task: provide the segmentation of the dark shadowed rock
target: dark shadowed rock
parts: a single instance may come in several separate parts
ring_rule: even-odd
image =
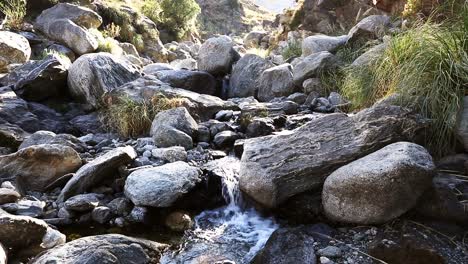
[[[169,84],[170,86],[184,89],[202,94],[206,94],[213,95],[216,93],[216,79],[210,74],[206,72],[199,71],[177,70],[163,70],[165,71],[160,71],[154,74],[158,79]]]
[[[85,212],[93,210],[94,208],[98,206],[99,202],[99,198],[103,198],[101,196],[93,193],[90,193],[86,194],[80,194],[67,199],[64,204],[64,208],[65,208],[70,211]]]
[[[238,61],[233,68],[230,80],[230,87],[228,95],[231,98],[237,97],[241,97],[256,96],[258,91],[258,83],[260,76],[265,70],[274,66],[271,62],[254,54],[247,54]]]
[[[62,190],[60,195],[58,201],[62,202],[75,195],[83,193],[89,190],[107,178],[115,175],[119,166],[125,165],[131,162],[137,155],[135,151],[131,146],[114,149],[108,152],[88,163],[79,169],[72,178],[65,186]]]
[[[405,140],[412,140],[416,133],[425,125],[419,116],[411,114],[409,110],[401,107],[382,104],[377,104],[371,108],[366,109],[351,117],[344,114],[332,114],[321,117],[310,122],[288,134],[270,136],[247,140],[244,145],[244,153],[241,161],[240,188],[255,200],[266,207],[274,208],[292,196],[321,186],[328,175],[338,168],[350,162],[392,143]]]
[[[66,134],[56,134],[52,132],[48,131],[38,131],[31,135],[25,140],[23,142],[19,147],[19,149],[23,149],[31,146],[45,144],[53,144],[67,146],[72,148],[76,151],[81,153],[82,152],[86,152],[87,148],[86,144],[82,142],[78,139],[72,135]]]

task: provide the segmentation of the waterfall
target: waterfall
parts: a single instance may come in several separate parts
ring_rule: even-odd
[[[222,175],[223,193],[222,193],[227,205],[218,209],[206,211],[195,217],[195,229],[191,231],[187,237],[187,241],[183,248],[178,252],[174,252],[170,258],[165,255],[162,259],[162,263],[196,263],[202,260],[207,261],[211,261],[230,260],[236,263],[248,263],[264,245],[270,236],[278,227],[273,219],[260,216],[254,209],[246,207],[242,200],[242,197],[238,185],[238,173],[240,163],[238,159],[228,157],[217,161],[219,166],[215,170],[220,170],[216,175]]]

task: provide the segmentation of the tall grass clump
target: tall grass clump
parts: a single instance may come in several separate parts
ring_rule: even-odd
[[[402,105],[415,105],[425,117],[432,121],[426,137],[426,144],[437,157],[452,150],[456,142],[454,131],[459,110],[468,85],[468,8],[466,4],[457,15],[445,21],[438,23],[429,21],[417,24],[412,28],[394,37],[382,56],[369,66],[347,68],[342,87],[342,93],[352,101],[355,109],[368,107],[378,100],[394,93],[398,94]]]
[[[4,14],[6,17],[6,22],[5,24],[8,29],[17,31],[21,30],[26,14],[26,0],[4,0],[0,1],[0,12]]]
[[[287,46],[283,49],[282,54],[283,58],[286,60],[297,57],[300,57],[302,54],[302,46],[300,41],[290,41]]]
[[[114,101],[108,101],[107,104],[108,105],[103,122],[107,125],[109,129],[116,132],[123,137],[135,137],[149,134],[152,122],[157,113],[166,110],[178,107],[183,104],[184,100],[179,98],[167,98],[161,94],[157,94],[148,100],[136,101],[128,97],[121,97]]]

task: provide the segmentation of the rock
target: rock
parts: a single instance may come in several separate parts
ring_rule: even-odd
[[[339,93],[335,92],[331,92],[328,98],[328,100],[332,106],[339,106],[345,104],[346,104],[346,102],[345,100]]]
[[[322,71],[328,70],[332,69],[337,66],[338,63],[336,57],[332,54],[326,51],[318,52],[306,57],[295,66],[293,70],[293,77],[295,85],[302,85],[305,80],[311,78],[318,77],[318,74]]]
[[[314,35],[308,37],[303,40],[302,47],[302,57],[306,57],[313,54],[318,52],[327,51],[332,53],[342,46],[346,44],[348,40],[348,36],[346,35],[334,37],[330,36],[322,35]]]
[[[176,147],[164,148],[158,148],[154,149],[151,151],[152,157],[165,161],[170,163],[178,161],[186,161],[187,159],[187,153],[183,147],[179,147],[175,146]]]
[[[326,92],[326,91],[322,84],[320,79],[318,78],[311,78],[304,81],[302,87],[303,85],[303,90],[305,94],[316,93],[320,96],[324,96]]]
[[[292,101],[300,105],[304,104],[306,101],[308,96],[302,93],[297,92],[290,95],[285,99],[291,101]]]
[[[14,203],[21,198],[21,195],[16,191],[11,189],[5,188],[0,188],[0,205],[2,205],[8,203]]]
[[[335,246],[328,246],[324,248],[317,251],[318,255],[330,258],[337,258],[342,256],[342,254],[343,254],[341,249]]]
[[[196,60],[192,58],[188,58],[186,59],[178,59],[170,62],[170,65],[176,69],[179,70],[183,69],[188,70],[196,70],[198,69],[198,65]]]
[[[299,106],[295,103],[291,101],[281,101],[283,102],[267,103],[248,103],[241,105],[241,119],[244,118],[250,119],[253,116],[260,116],[264,117],[268,116],[278,116],[286,114],[286,115],[297,114]]]
[[[200,48],[199,52],[198,63],[199,70],[208,72],[214,75],[220,75],[229,73],[231,70],[232,64],[239,59],[239,55],[233,48],[234,44],[230,37],[226,36],[221,36],[206,40]]]
[[[49,227],[44,221],[30,217],[24,216],[17,216],[6,213],[0,209],[0,241],[5,247],[21,250],[31,247],[35,247],[50,248],[65,243],[65,236],[57,231]]]
[[[31,261],[32,264],[61,263],[113,263],[117,262],[122,263],[139,263],[143,264],[158,263],[162,251],[168,246],[147,240],[140,239],[114,234],[91,236],[82,238],[69,242],[64,245],[48,250]]]
[[[194,224],[190,216],[186,213],[178,211],[177,211],[168,215],[165,220],[165,225],[170,229],[177,232],[182,232],[192,228]]]
[[[63,97],[66,93],[67,77],[67,72],[70,61],[66,62],[62,59],[55,55],[50,55],[42,60],[34,61],[30,61],[15,69],[1,81],[6,85],[13,85],[13,89],[18,96],[29,101],[42,101],[46,99]]]
[[[140,74],[136,67],[127,63],[124,61],[120,61],[112,55],[108,53],[96,53],[94,54],[88,54],[80,57],[69,67],[68,81],[69,91],[71,95],[81,102],[93,107],[98,108],[102,103],[102,96],[107,92],[124,84],[132,81],[140,77]]]
[[[219,121],[229,121],[234,116],[234,112],[231,110],[222,110],[215,115],[215,119]]]
[[[164,71],[171,71],[176,69],[170,65],[166,63],[153,63],[143,67],[143,73],[147,75],[155,75],[159,72]]]
[[[158,71],[157,73],[153,74],[160,80],[167,83],[173,87],[180,88],[195,92],[202,94],[206,94],[213,95],[216,93],[216,89],[217,83],[214,77],[210,74],[206,72],[199,71],[179,70],[166,70],[162,71]]]
[[[131,211],[127,218],[126,219],[133,223],[147,223],[147,222],[149,218],[149,211],[146,207],[136,206],[131,210]]]
[[[58,199],[60,203],[75,195],[83,193],[98,185],[101,182],[106,179],[115,175],[119,166],[126,165],[136,158],[137,154],[133,148],[129,146],[125,147],[121,147],[112,150],[96,158],[79,169],[72,178],[65,186],[62,190]]]
[[[101,224],[104,224],[108,222],[112,219],[112,213],[110,208],[103,206],[99,206],[94,209],[91,214],[94,221]]]
[[[258,99],[265,102],[269,101],[277,97],[288,96],[296,91],[296,87],[293,81],[292,65],[288,64],[283,64],[278,66],[270,68],[264,71],[259,78],[258,83]]]
[[[324,115],[285,135],[278,135],[246,140],[242,157],[239,184],[242,191],[261,204],[270,208],[276,207],[294,195],[320,187],[328,175],[338,168],[354,160],[358,159],[391,143],[404,140],[412,140],[424,126],[423,120],[417,115],[412,114],[409,110],[401,107],[379,103],[372,107],[366,109],[351,117],[343,114]]]
[[[241,137],[235,132],[227,130],[228,131],[223,131],[215,135],[213,142],[217,147],[222,148],[228,148],[232,147],[235,141]]]
[[[193,146],[192,138],[196,137],[198,130],[198,126],[195,120],[191,116],[185,107],[179,107],[160,112],[156,116],[153,121],[150,133],[153,137],[155,144],[160,147],[182,146],[186,149],[191,149]]]
[[[184,162],[179,161],[177,162],[171,163],[158,167],[145,169],[141,169],[131,173],[128,177],[125,184],[125,194],[136,206],[166,207],[170,207],[174,202],[195,187],[196,184],[201,180],[199,171],[197,168],[190,166]]]
[[[463,97],[463,105],[460,109],[457,120],[456,133],[459,139],[463,144],[464,148],[468,151],[468,96]]]
[[[231,98],[237,97],[241,97],[256,96],[257,92],[258,81],[260,77],[265,70],[274,66],[272,63],[254,54],[247,54],[238,61],[233,68],[230,80],[230,86],[228,96]]]
[[[0,73],[7,72],[7,66],[13,64],[21,64],[26,62],[30,59],[31,53],[31,49],[29,44],[26,38],[18,34],[12,32],[4,31],[0,31]]]
[[[7,264],[8,259],[7,258],[7,254],[5,249],[1,243],[0,244],[0,264]]]
[[[405,213],[415,205],[425,190],[430,187],[435,170],[435,166],[429,153],[421,146],[411,143],[399,142],[387,146],[377,151],[340,168],[332,173],[325,181],[322,194],[322,198],[325,214],[334,221],[358,224],[381,224],[391,220]]]
[[[132,210],[133,205],[132,205],[130,200],[124,197],[120,197],[113,200],[107,205],[110,209],[113,214],[120,216],[127,216]]]
[[[64,44],[67,46],[79,55],[81,55],[95,51],[98,47],[98,43],[97,38],[86,30],[90,28],[98,28],[102,22],[102,18],[95,12],[87,8],[75,5],[64,3],[60,3],[51,8],[43,11],[36,19],[35,28],[41,31],[49,38]]]
[[[57,214],[57,217],[65,219],[69,219],[73,218],[76,214],[73,212],[66,209],[67,208],[61,207],[63,208],[60,208]]]
[[[221,110],[237,110],[238,108],[233,102],[224,101],[217,97],[208,95],[200,94],[186,90],[171,87],[151,76],[145,76],[125,85],[121,86],[110,93],[111,98],[118,98],[124,96],[126,96],[136,101],[151,100],[151,98],[160,94],[168,98],[174,98],[183,99],[188,102],[187,108],[193,117],[198,120],[205,121],[213,118],[215,114]]]
[[[13,148],[17,148],[21,143],[28,135],[28,133],[26,132],[18,126],[14,124],[12,124],[0,118],[0,146],[3,147],[13,149]]]
[[[52,132],[48,131],[37,131],[26,139],[23,142],[19,147],[20,150],[28,147],[37,145],[46,144],[52,144],[66,146],[73,148],[76,151],[80,153],[85,152],[87,148],[86,144],[85,144],[75,137],[71,135],[67,134],[56,134]]]
[[[50,144],[52,145],[38,145],[32,146],[22,149],[15,153],[4,156],[0,156],[0,179],[4,180],[8,179],[10,180],[15,179],[24,190],[37,191],[44,191],[47,186],[59,178],[68,173],[75,172],[82,164],[81,159],[76,151],[69,147],[65,146]]]
[[[74,196],[68,199],[67,200],[64,204],[64,206],[67,210],[79,212],[85,212],[93,210],[94,208],[98,206],[99,202],[99,196],[93,193],[88,193],[90,194],[82,194]]]
[[[350,65],[353,67],[360,67],[369,66],[379,58],[380,58],[383,53],[384,53],[388,46],[388,43],[383,43],[373,47],[354,60],[352,64]]]
[[[25,198],[20,200],[15,203],[11,203],[2,205],[1,208],[9,213],[11,213],[15,215],[27,216],[37,218],[43,217],[44,211],[44,209],[46,205],[46,203],[35,198],[29,197],[25,197]]]
[[[276,264],[299,263],[303,263],[316,264],[316,256],[314,252],[314,241],[313,237],[308,235],[299,228],[279,228],[272,234],[261,251],[253,258],[252,264]]]
[[[261,31],[251,31],[245,36],[243,41],[244,43],[244,47],[248,49],[251,48],[255,48],[259,47],[262,39],[263,38],[267,35],[267,32]]]
[[[76,129],[83,134],[84,134],[93,133],[91,134],[104,133],[105,131],[104,126],[101,121],[101,117],[102,117],[99,113],[95,112],[85,115],[81,115],[76,117],[71,120],[70,121],[70,122],[74,127]]]
[[[250,138],[262,136],[265,136],[271,134],[275,131],[275,127],[273,124],[273,120],[266,118],[256,118],[247,126],[246,133],[247,137]]]
[[[22,99],[17,97],[15,93],[10,88],[6,86],[7,87],[0,87],[0,107],[3,111],[0,111],[0,124],[4,124],[2,127],[4,131],[8,131],[15,136],[17,140],[22,140],[21,136],[27,135],[27,131],[31,133],[41,129],[41,124],[36,115],[30,112],[27,102]]]
[[[348,36],[350,42],[355,41],[360,38],[368,38],[373,39],[381,37],[385,32],[391,25],[390,17],[385,15],[372,15],[363,19],[357,24],[349,31]]]

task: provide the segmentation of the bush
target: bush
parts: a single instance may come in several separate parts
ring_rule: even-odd
[[[6,27],[11,30],[17,30],[17,31],[21,30],[24,20],[25,15],[26,17],[26,1],[24,0],[2,0],[0,3],[0,12],[4,14],[6,17]]]
[[[108,102],[108,107],[103,121],[109,128],[124,137],[135,137],[144,135],[148,135],[153,120],[158,112],[181,106],[185,100],[178,98],[172,98],[170,99],[160,94],[152,96],[151,100],[137,101],[131,99],[127,97],[118,98],[118,100],[114,102]]]
[[[187,32],[194,26],[194,21],[196,17],[200,12],[200,8],[197,3],[193,0],[161,0],[160,4],[161,8],[160,22],[163,28],[173,35],[176,39],[180,39],[184,37]]]
[[[287,60],[296,57],[300,57],[302,54],[302,47],[300,42],[298,41],[293,41],[288,43],[287,48],[286,46],[282,52],[282,55],[285,60]]]
[[[269,55],[270,51],[266,49],[258,48],[251,48],[246,51],[246,54],[254,54],[262,58],[266,58]]]
[[[113,23],[107,25],[102,32],[102,35],[105,37],[109,37],[114,39],[119,37],[120,36],[121,28],[120,26]]]
[[[144,0],[144,1],[141,7],[141,11],[143,14],[154,22],[157,23],[161,20],[160,19],[161,8],[158,1],[156,0]]]
[[[361,108],[369,106],[379,99],[395,93],[399,94],[402,105],[416,105],[424,116],[432,121],[426,139],[426,144],[437,157],[452,151],[456,141],[454,134],[457,115],[462,103],[468,81],[468,10],[465,5],[461,14],[454,19],[440,24],[429,22],[417,25],[413,28],[393,38],[385,53],[372,65],[368,67],[347,69],[342,88],[342,93],[352,101],[354,108]]]

